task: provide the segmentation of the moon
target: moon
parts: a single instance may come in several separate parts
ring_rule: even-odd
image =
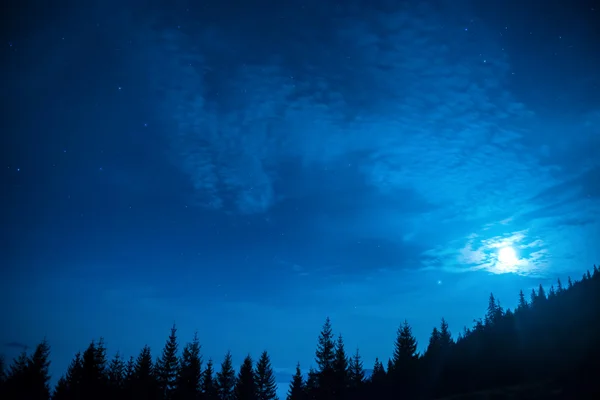
[[[507,246],[499,249],[498,254],[498,258],[499,262],[505,265],[510,266],[517,264],[518,260],[518,258],[516,252],[513,247],[509,246]]]

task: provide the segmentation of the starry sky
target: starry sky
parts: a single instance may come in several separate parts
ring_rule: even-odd
[[[297,360],[305,369],[312,365],[317,336],[327,315],[352,352],[358,346],[369,367],[377,356],[388,359],[399,322],[407,318],[423,348],[433,326],[444,316],[455,334],[484,313],[490,291],[507,307],[515,306],[518,291],[572,276],[577,278],[600,257],[600,7],[590,1],[445,0],[427,1],[216,0],[43,2],[28,0],[5,6],[0,46],[3,101],[0,134],[0,267],[0,352],[12,357],[24,345],[32,347],[46,335],[53,348],[53,372],[58,378],[75,352],[102,335],[111,354],[135,355],[146,342],[158,353],[175,322],[184,343],[198,330],[205,356],[219,363],[228,349],[238,364],[248,352],[269,351],[280,382],[285,386]],[[497,257],[501,248],[514,248],[517,258],[505,263]]]

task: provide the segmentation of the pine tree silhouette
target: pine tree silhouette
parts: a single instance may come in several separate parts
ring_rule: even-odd
[[[179,362],[177,354],[178,349],[177,336],[177,330],[175,325],[173,325],[168,339],[163,349],[161,357],[157,361],[155,368],[158,386],[162,398],[166,400],[172,400],[176,384]]]
[[[319,374],[314,368],[310,367],[308,372],[306,382],[306,386],[305,384],[306,390],[307,398],[311,399],[316,399],[319,393],[320,388],[319,385]]]
[[[81,353],[77,352],[67,369],[66,374],[59,379],[52,396],[53,400],[73,400],[82,398],[82,388],[81,388],[83,377],[83,363]]]
[[[124,385],[123,394],[126,399],[129,399],[133,397],[133,387],[135,379],[135,370],[136,362],[135,357],[131,356],[125,364],[124,377]]]
[[[275,376],[271,364],[270,358],[267,351],[263,351],[256,365],[255,376],[257,400],[275,400],[277,397],[276,393],[277,391],[277,385]]]
[[[394,369],[403,370],[405,365],[414,361],[417,357],[417,343],[416,339],[412,333],[412,329],[406,320],[405,320],[402,325],[398,330],[396,340],[394,344],[394,351],[392,359],[392,362]]]
[[[28,373],[28,358],[27,354],[24,350],[17,358],[15,358],[9,367],[5,385],[5,390],[9,397],[10,398],[16,398],[23,393],[27,393]]]
[[[107,360],[106,359],[106,349],[102,338],[97,344],[93,340],[82,355],[82,367],[81,392],[84,397],[91,400],[96,399],[105,399],[108,389],[108,377],[106,373]]]
[[[557,293],[560,294],[564,291],[564,289],[562,285],[562,283],[560,279],[561,278],[558,278],[557,283]]]
[[[221,369],[216,375],[216,383],[217,395],[219,400],[234,400],[234,387],[236,379],[235,372],[233,368],[232,361],[232,354],[228,351],[223,362],[221,364]]]
[[[108,381],[108,394],[110,398],[116,400],[124,398],[125,380],[125,363],[121,357],[119,352],[117,352],[109,364],[107,373]]]
[[[537,298],[537,294],[534,289],[532,289],[530,295],[530,304],[531,306],[535,306],[538,302]]]
[[[296,366],[295,373],[290,384],[289,391],[288,389],[286,400],[307,400],[306,386],[304,381],[299,362]]]
[[[335,348],[335,356],[333,366],[333,372],[335,381],[333,389],[334,389],[334,397],[341,399],[345,398],[348,386],[349,386],[349,377],[348,358],[346,354],[342,335],[340,334],[338,337]]]
[[[146,345],[142,349],[135,362],[134,371],[132,382],[132,398],[145,399],[153,400],[162,398],[152,359],[151,351],[150,347]]]
[[[185,345],[183,350],[181,359],[179,364],[180,368],[178,373],[175,393],[174,398],[177,400],[195,400],[199,398],[202,393],[202,358],[200,354],[201,347],[197,333],[195,333],[192,342]]]
[[[218,400],[217,385],[214,378],[214,372],[213,363],[212,359],[209,359],[206,368],[203,372],[202,377],[202,394],[204,400]]]
[[[373,368],[372,376],[371,377],[371,381],[374,383],[382,383],[384,382],[386,377],[386,373],[382,363],[380,362],[378,358],[376,358]]]
[[[435,357],[439,351],[439,350],[441,346],[440,337],[440,333],[437,327],[434,327],[430,335],[428,346],[426,350],[425,355],[427,357]]]
[[[336,383],[336,379],[334,370],[335,358],[335,345],[330,318],[327,317],[319,336],[317,347],[315,354],[316,356],[315,360],[318,366],[317,375],[318,390],[316,395],[319,399],[326,400],[335,399]]]
[[[236,379],[234,389],[234,396],[235,400],[255,400],[257,396],[256,385],[254,377],[253,361],[250,355],[247,355],[243,361]]]
[[[535,298],[539,301],[542,301],[547,300],[546,294],[544,289],[542,285],[540,283],[538,290],[537,297]]]
[[[50,378],[49,371],[50,362],[49,358],[50,352],[50,347],[45,338],[42,342],[37,345],[32,355],[28,360],[27,365],[28,372],[27,376],[28,380],[27,384],[28,398],[32,400],[46,400],[50,398],[50,393],[51,393],[49,385]]]
[[[520,290],[519,295],[518,306],[516,307],[520,310],[526,310],[528,307],[529,306],[525,298],[525,296],[523,290]]]
[[[494,325],[502,316],[503,310],[499,302],[494,297],[493,293],[490,293],[487,310],[485,317],[485,325]]]
[[[330,318],[327,317],[319,336],[316,354],[316,362],[319,369],[318,372],[322,372],[333,368],[333,366],[335,359],[335,347],[334,340]]]
[[[349,381],[350,389],[354,391],[361,389],[365,381],[365,372],[362,359],[359,352],[358,348],[355,353],[350,360],[349,365]]]
[[[449,329],[449,326],[445,318],[442,318],[440,325],[440,344],[444,351],[448,351],[453,346],[454,342],[451,336],[451,333]],[[501,312],[501,308],[498,304],[497,313],[499,309]]]

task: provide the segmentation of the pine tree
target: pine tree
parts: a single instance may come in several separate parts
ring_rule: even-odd
[[[161,399],[160,392],[152,358],[150,347],[146,345],[142,349],[135,362],[132,384],[132,398],[145,399]]]
[[[351,359],[349,365],[349,381],[351,389],[355,390],[359,388],[363,385],[365,378],[365,372],[363,367],[363,363],[358,349]]]
[[[319,374],[314,368],[310,367],[307,375],[306,386],[305,384],[306,389],[306,393],[308,398],[313,399],[318,395],[319,388]]]
[[[561,278],[558,278],[557,283],[557,293],[559,294],[563,292],[564,290],[563,285],[562,287],[562,283],[560,279]]]
[[[254,400],[256,397],[256,385],[254,377],[253,360],[249,354],[244,360],[241,366],[235,382],[234,391],[234,396],[235,400]]]
[[[593,267],[593,272],[592,277],[597,277],[599,272],[599,270],[597,266],[595,264]]]
[[[342,335],[339,335],[336,343],[335,352],[335,356],[333,366],[333,373],[335,377],[335,381],[334,388],[336,398],[345,398],[346,390],[349,384],[348,367],[348,359],[346,353]]]
[[[571,289],[573,287],[573,283],[570,276],[568,278],[568,289]]]
[[[277,387],[275,375],[271,365],[270,358],[267,351],[263,351],[256,366],[255,377],[257,396],[257,400],[273,400],[277,399]]]
[[[335,349],[334,338],[330,318],[327,317],[319,336],[316,354],[316,362],[320,372],[330,369],[333,369],[333,365],[335,360]]]
[[[537,298],[537,294],[533,288],[531,291],[530,298],[530,302],[531,306],[533,306],[537,304],[538,302]]]
[[[523,290],[520,290],[519,295],[519,297],[517,309],[520,310],[526,310],[528,307],[529,306],[525,298],[525,296]]]
[[[97,344],[93,340],[84,352],[82,356],[82,374],[81,387],[82,395],[88,399],[105,399],[108,388],[108,378],[106,374],[106,349],[102,338]]]
[[[123,388],[124,397],[129,399],[133,397],[133,387],[135,379],[135,366],[136,364],[135,359],[132,355],[130,357],[125,365],[124,374],[124,390]]]
[[[181,366],[177,377],[176,394],[176,400],[187,400],[198,399],[202,390],[202,358],[200,354],[201,346],[196,332],[191,343],[187,343],[184,347],[179,365]]]
[[[542,285],[540,284],[538,289],[537,298],[539,300],[546,300],[547,298],[545,292],[545,291]]]
[[[28,371],[27,376],[27,398],[33,400],[44,400],[50,398],[50,389],[49,384],[50,378],[49,371],[50,359],[49,361],[50,347],[45,338],[42,342],[37,345],[32,355],[27,362],[27,367]]]
[[[81,386],[83,377],[83,363],[81,353],[77,352],[67,369],[66,374],[59,379],[55,388],[52,398],[55,400],[65,400],[78,399],[82,398]]]
[[[22,396],[23,393],[27,393],[28,375],[28,364],[29,360],[26,352],[24,351],[16,358],[15,358],[9,367],[5,384],[5,390],[9,397],[10,398],[17,398],[17,396]]]
[[[587,270],[585,275],[588,280],[591,280],[592,276],[593,275],[591,275],[589,270]]]
[[[157,362],[155,368],[158,385],[161,395],[166,400],[172,400],[174,391],[176,384],[179,365],[177,354],[178,346],[176,334],[177,330],[174,324],[171,329],[170,335],[163,349],[162,355]]]
[[[327,400],[331,399],[335,396],[336,386],[336,378],[334,370],[335,358],[335,343],[330,318],[327,317],[319,336],[318,341],[317,348],[315,353],[317,366],[317,376],[318,388],[315,396],[320,399]]]
[[[425,354],[427,358],[428,357],[432,357],[436,356],[439,351],[441,346],[440,333],[437,327],[434,327],[430,336],[428,346]]]
[[[221,364],[221,369],[216,375],[216,383],[217,395],[219,400],[234,400],[235,371],[233,368],[231,353],[228,351],[223,362]]]
[[[487,311],[485,317],[485,325],[494,325],[502,317],[503,311],[500,305],[499,301],[497,301],[491,292],[489,298]]]
[[[287,395],[286,400],[307,400],[306,391],[306,386],[304,381],[299,362],[296,367],[296,371],[292,379]]]
[[[440,344],[444,351],[448,351],[450,347],[454,344],[454,342],[451,336],[451,332],[449,330],[449,326],[444,317],[441,319],[440,330]],[[498,308],[501,310],[500,306],[498,304]]]
[[[392,359],[392,362],[394,369],[403,370],[403,364],[409,363],[417,357],[417,342],[412,333],[412,329],[406,320],[405,320],[402,325],[398,330],[396,340],[394,344],[394,351]]]
[[[213,363],[212,359],[209,359],[206,368],[203,372],[202,377],[202,393],[203,399],[208,400],[217,400],[217,391],[216,384],[214,378],[214,372]]]
[[[108,379],[109,395],[111,399],[118,399],[124,397],[125,379],[125,363],[121,357],[119,352],[117,352],[111,361],[108,366],[108,370],[107,375]]]
[[[380,384],[385,381],[386,375],[386,373],[382,363],[380,362],[378,358],[376,358],[373,368],[373,371],[371,377],[371,382],[376,384]]]
[[[554,298],[556,296],[556,292],[553,285],[552,284],[549,290],[548,297],[549,298]]]

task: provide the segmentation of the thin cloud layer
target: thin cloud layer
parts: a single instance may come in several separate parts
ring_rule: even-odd
[[[599,174],[596,158],[566,167],[561,164],[580,153],[593,140],[599,114],[591,112],[583,125],[572,127],[580,133],[573,147],[556,138],[567,134],[544,126],[531,108],[519,101],[509,90],[514,72],[501,43],[483,26],[422,5],[364,12],[358,24],[352,7],[337,11],[332,28],[316,24],[325,39],[304,50],[302,60],[298,60],[298,44],[290,36],[289,50],[268,40],[260,48],[261,38],[246,30],[233,34],[224,27],[162,29],[155,32],[161,47],[152,46],[143,55],[163,92],[162,120],[172,144],[171,161],[187,174],[194,189],[194,202],[199,206],[236,215],[270,214],[279,205],[302,198],[304,189],[323,194],[324,205],[331,190],[326,174],[351,169],[356,176],[338,182],[350,199],[354,183],[371,195],[355,192],[364,212],[348,211],[339,219],[346,221],[385,221],[405,208],[402,194],[409,193],[427,207],[398,217],[393,227],[383,228],[377,223],[361,225],[363,237],[380,237],[394,231],[398,241],[415,240],[430,248],[421,253],[418,268],[458,271],[488,270],[492,272],[542,273],[551,259],[551,253],[561,254],[550,224],[585,225],[598,210],[590,199],[600,193],[593,178]],[[494,262],[499,242],[508,242],[532,250],[510,269],[499,269]],[[495,237],[485,227],[512,218]],[[336,217],[325,213],[317,225],[342,226],[329,222]],[[396,199],[394,206],[378,209],[381,199]],[[271,57],[252,57],[253,52],[270,53]],[[291,165],[295,179],[287,178]],[[432,223],[439,228],[432,237]],[[511,232],[521,232],[518,241]],[[564,157],[551,157],[560,151]]]

